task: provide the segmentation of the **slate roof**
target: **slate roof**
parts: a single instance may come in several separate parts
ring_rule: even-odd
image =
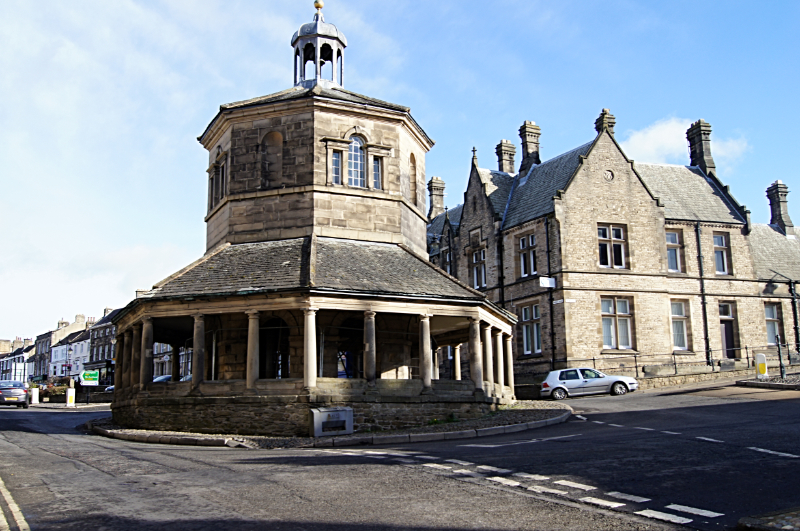
[[[91,328],[96,328],[101,327],[105,325],[111,324],[111,322],[114,316],[122,310],[120,309],[115,309],[94,324]]]
[[[658,164],[647,164],[635,163],[635,168],[654,196],[660,198],[665,207],[665,215],[667,219],[743,224],[745,221],[733,202],[714,179],[707,177],[699,167]]]
[[[460,224],[461,217],[463,210],[463,205],[458,205],[458,206],[443,213],[433,218],[429,223],[427,227],[427,241],[429,246],[434,237],[441,236],[443,232],[446,218],[449,217],[450,223],[456,230]]]
[[[484,184],[485,191],[493,207],[496,214],[502,216],[505,211],[514,180],[514,175],[503,172],[486,169],[478,168],[478,173],[479,177]]]
[[[781,281],[786,281],[788,277],[796,281],[800,281],[800,239],[788,239],[777,225],[753,224],[749,239],[752,248],[757,277],[762,280],[773,279]]]
[[[138,300],[219,296],[284,291],[332,291],[432,298],[454,298],[484,301],[483,295],[470,289],[424,260],[398,245],[325,238],[317,238],[312,246],[311,238],[297,239],[228,246],[195,263],[155,286],[153,290],[141,295]]]
[[[242,108],[276,102],[292,100],[316,96],[325,97],[360,104],[371,105],[404,112],[411,111],[408,107],[394,104],[352,92],[339,87],[325,88],[320,85],[316,85],[312,88],[306,88],[299,86],[268,95],[222,105],[220,107],[220,111]]]
[[[67,344],[75,343],[80,335],[86,332],[84,329],[80,331],[74,332],[68,335],[51,347],[69,345]]]
[[[570,179],[577,169],[581,161],[581,156],[586,156],[595,141],[592,141],[542,163],[532,167],[528,175],[516,177],[502,228],[510,228],[540,217],[554,211],[553,199],[557,191],[565,189]]]

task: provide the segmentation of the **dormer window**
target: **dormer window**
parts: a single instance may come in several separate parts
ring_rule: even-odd
[[[353,136],[350,143],[348,157],[348,186],[366,188],[365,169],[365,165],[364,142],[359,137]]]

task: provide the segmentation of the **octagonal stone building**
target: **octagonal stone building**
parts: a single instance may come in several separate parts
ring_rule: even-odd
[[[354,408],[355,430],[400,428],[448,417],[473,418],[514,399],[511,331],[516,317],[428,262],[426,249],[425,156],[434,144],[406,108],[343,89],[346,37],[317,10],[312,23],[303,25],[293,38],[294,86],[279,93],[224,105],[198,140],[209,151],[206,255],[142,293],[117,314],[117,362],[113,415],[118,424],[137,428],[280,435],[308,435],[310,407],[345,405]],[[153,382],[153,344],[172,344],[172,382]],[[470,343],[469,379],[460,378],[459,344]],[[438,351],[453,346],[448,379],[440,378]]]

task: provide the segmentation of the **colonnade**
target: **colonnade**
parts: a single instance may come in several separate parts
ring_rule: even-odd
[[[512,336],[475,317],[470,317],[469,329],[470,377],[477,391],[481,391],[490,396],[502,397],[504,387],[514,388]],[[122,356],[118,363],[122,370],[115,370],[115,386],[119,390],[153,382],[153,359],[154,335],[152,318],[144,317],[141,321],[117,336],[117,351]],[[316,315],[318,308],[304,308],[304,387],[309,390],[317,387],[318,363]],[[434,355],[431,345],[431,315],[423,314],[419,316],[419,372],[423,387],[423,394],[432,393],[432,380],[438,379],[438,360],[434,367]],[[259,330],[260,311],[247,311],[248,321],[246,373],[246,386],[249,391],[255,391],[259,370],[260,335]],[[368,387],[375,387],[377,378],[376,311],[364,311],[364,374]],[[205,317],[201,314],[194,314],[192,368],[191,387],[195,389],[205,380]],[[179,345],[172,345],[172,381],[178,381],[180,376]],[[461,344],[454,344],[454,380],[461,380]]]

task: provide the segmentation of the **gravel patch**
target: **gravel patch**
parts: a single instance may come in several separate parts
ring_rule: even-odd
[[[447,420],[437,423],[401,430],[362,432],[349,436],[336,437],[338,439],[355,438],[376,435],[386,436],[425,433],[453,432],[519,424],[555,418],[567,411],[571,411],[571,407],[563,403],[538,400],[540,401],[518,401],[512,405],[500,406],[498,411],[491,413],[483,418],[451,421]],[[171,431],[160,431],[129,429],[116,425],[110,417],[91,421],[93,426],[118,433],[134,435],[153,435],[196,438],[201,439],[230,439],[250,448],[271,449],[305,448],[313,447],[315,439],[310,437],[283,437],[249,436],[225,434],[207,434]]]

